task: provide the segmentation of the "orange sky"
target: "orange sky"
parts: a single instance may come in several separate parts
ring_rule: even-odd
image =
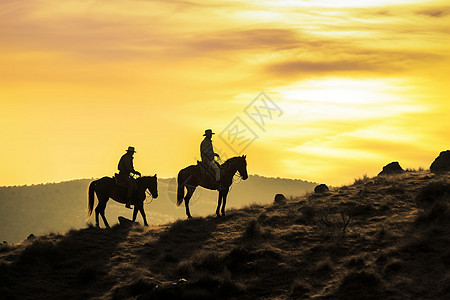
[[[211,128],[217,133],[213,141],[224,157],[241,153],[242,144],[228,147],[233,137],[227,133],[238,125],[256,138],[242,152],[248,155],[248,170],[250,174],[296,178],[336,185],[348,183],[364,174],[376,175],[386,163],[397,160],[405,168],[428,167],[440,151],[449,149],[450,77],[450,6],[447,1],[392,0],[346,1],[321,0],[273,1],[191,1],[177,0],[79,1],[25,0],[0,2],[0,119],[2,147],[0,159],[0,185],[32,184],[111,175],[115,172],[118,160],[130,144],[136,147],[135,168],[145,174],[157,173],[161,177],[174,177],[181,168],[196,162],[204,129]],[[257,122],[264,119],[264,126],[259,126],[248,115],[261,91],[265,92],[267,103],[278,109],[263,119],[253,116]]]

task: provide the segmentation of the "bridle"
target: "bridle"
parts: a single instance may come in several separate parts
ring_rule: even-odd
[[[150,191],[149,192],[147,188],[145,191],[146,197],[144,201],[145,204],[150,204],[152,203],[154,198],[153,197]],[[150,198],[151,199],[147,202],[148,195]]]

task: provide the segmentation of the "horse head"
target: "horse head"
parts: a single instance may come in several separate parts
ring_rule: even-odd
[[[156,199],[158,197],[157,180],[157,176],[156,174],[153,176],[149,176],[141,177],[144,181],[144,183],[145,187],[149,190],[152,196],[152,197]]]
[[[243,155],[236,158],[236,166],[237,170],[240,174],[241,175],[243,180],[246,180],[248,177],[247,168],[246,155]]]

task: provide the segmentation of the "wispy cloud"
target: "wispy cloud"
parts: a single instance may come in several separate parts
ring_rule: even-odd
[[[324,181],[330,177],[358,176],[363,168],[378,169],[382,160],[407,158],[410,164],[420,164],[424,157],[444,144],[447,128],[450,49],[449,7],[446,1],[397,0],[347,1],[322,0],[312,1],[251,1],[143,0],[81,1],[26,0],[0,2],[0,96],[3,106],[0,116],[2,124],[15,121],[4,141],[12,149],[35,149],[35,157],[43,156],[55,160],[45,153],[46,141],[58,142],[70,152],[74,145],[85,145],[87,139],[100,152],[118,148],[118,134],[124,138],[119,142],[137,141],[151,153],[170,159],[155,161],[155,168],[164,170],[169,177],[183,164],[197,154],[197,133],[212,125],[218,133],[262,90],[274,97],[286,113],[248,149],[254,157],[273,159],[267,169],[256,164],[252,168],[268,175],[293,176]],[[91,177],[104,175],[95,172],[106,169],[90,160],[85,173],[67,176]],[[35,131],[40,133],[31,146],[24,147],[23,132],[33,135]],[[42,170],[39,159],[32,159],[32,170]],[[117,124],[125,112],[134,121]],[[46,117],[56,106],[58,115],[51,120]],[[12,166],[8,159],[0,160],[0,164]],[[96,144],[99,136],[108,137]],[[286,168],[276,167],[286,161]],[[10,174],[0,173],[0,180]]]

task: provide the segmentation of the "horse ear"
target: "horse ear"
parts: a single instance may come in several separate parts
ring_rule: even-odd
[[[155,173],[154,177],[157,177],[157,174]]]
[[[246,157],[246,155],[241,156],[245,159]]]

